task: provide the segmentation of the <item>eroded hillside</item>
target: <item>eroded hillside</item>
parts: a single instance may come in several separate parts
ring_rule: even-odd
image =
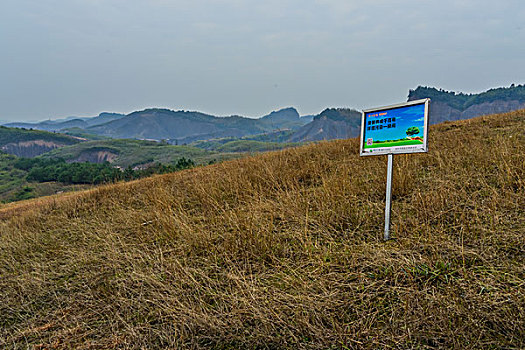
[[[51,150],[75,144],[85,140],[83,139],[66,135],[53,133],[44,131],[13,128],[9,128],[4,126],[0,126],[0,150],[3,152],[21,157],[35,157]]]

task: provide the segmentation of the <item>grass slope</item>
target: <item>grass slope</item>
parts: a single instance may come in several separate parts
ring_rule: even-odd
[[[27,173],[25,171],[15,168],[14,165],[16,158],[15,156],[3,153],[0,153],[0,201],[3,194],[7,192],[15,190],[21,187],[25,183],[24,179]]]
[[[288,130],[282,131],[255,135],[253,136],[248,136],[241,138],[232,138],[234,137],[206,140],[192,142],[192,143],[188,145],[203,149],[222,152],[261,152],[274,150],[278,150],[291,147],[295,147],[304,144],[299,142],[293,143],[285,142],[285,140],[293,134],[293,131]]]
[[[60,192],[74,191],[92,187],[87,185],[67,185],[55,182],[38,183],[32,182],[28,182],[26,178],[28,172],[15,167],[17,157],[9,154],[0,153],[0,203],[20,200],[50,195]]]
[[[109,139],[105,140],[98,140],[85,142],[75,145],[54,150],[43,155],[45,157],[56,157],[68,160],[76,159],[86,152],[108,151],[118,155],[112,165],[126,167],[155,161],[167,164],[172,163],[183,157],[192,159],[198,164],[206,164],[211,161],[229,159],[239,157],[239,155],[223,154],[216,152],[207,151],[199,148],[188,146],[176,146],[164,144],[152,141],[148,141],[125,139]]]
[[[359,157],[359,141],[352,139],[310,145],[118,185],[102,187],[84,193],[10,206],[1,211],[0,236],[0,347],[8,348],[95,348],[334,349],[525,348],[525,334],[525,111],[439,125],[430,129],[430,153],[395,157],[392,241],[382,242],[386,157]]]
[[[301,145],[301,143],[289,143],[269,142],[265,141],[245,140],[234,140],[217,147],[216,150],[220,152],[261,152],[274,150],[278,150],[291,147],[296,147]]]
[[[26,141],[40,140],[56,142],[56,143],[68,145],[75,144],[81,141],[78,139],[67,135],[37,130],[32,130],[17,128],[13,128],[2,126],[0,126],[0,146],[3,146],[9,143],[16,143]]]

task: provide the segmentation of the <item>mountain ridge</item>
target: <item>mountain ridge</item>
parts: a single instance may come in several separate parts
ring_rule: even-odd
[[[525,85],[515,85],[513,84],[509,87],[493,88],[481,93],[467,94],[460,92],[449,91],[432,87],[420,86],[413,90],[409,90],[408,101],[416,100],[426,98],[431,98],[430,109],[430,122],[433,124],[448,121],[468,119],[479,116],[500,113],[504,113],[525,108]]]
[[[115,113],[100,113],[98,117],[86,118],[69,117],[64,119],[37,123],[9,123],[8,126],[41,129],[53,131],[64,130],[74,130],[74,134],[87,137],[82,131],[101,137],[158,140],[167,140],[175,145],[224,138],[242,138],[248,136],[270,134],[275,132],[291,130],[295,133],[287,139],[282,139],[278,141],[291,142],[313,141],[353,137],[359,134],[358,111],[354,111],[352,115],[346,115],[350,109],[340,108],[328,108],[316,115],[300,116],[294,107],[287,107],[272,112],[259,118],[249,118],[237,115],[221,117],[196,111],[174,110],[163,108],[150,108],[130,113],[126,115]],[[468,94],[421,86],[409,90],[408,101],[430,97],[430,122],[434,124],[446,121],[466,119],[482,115],[506,112],[525,108],[525,85],[512,85],[508,87],[494,88],[478,94]]]
[[[3,152],[21,157],[34,157],[54,149],[72,145],[84,141],[80,138],[62,134],[39,130],[26,130],[18,128],[12,128],[4,126],[0,126],[0,148]]]
[[[9,127],[13,127],[46,131],[54,132],[58,132],[65,129],[77,127],[84,128],[105,123],[125,116],[125,114],[105,112],[101,112],[100,114],[94,117],[70,117],[53,120],[47,120],[33,123],[19,122],[9,122],[2,125]]]
[[[361,112],[348,108],[327,108],[318,115],[314,116],[312,121],[299,129],[288,138],[288,142],[321,141],[321,140],[342,139],[355,137],[359,134],[361,118]]]
[[[218,117],[200,112],[186,111],[175,111],[167,109],[159,109],[154,108],[133,112],[122,118],[100,125],[92,126],[85,130],[101,135],[124,138],[154,139],[158,140],[163,139],[184,143],[188,143],[194,141],[225,137],[240,137],[274,131],[281,128],[297,128],[303,124],[297,111],[293,108],[288,108],[275,111],[258,119],[239,116]]]

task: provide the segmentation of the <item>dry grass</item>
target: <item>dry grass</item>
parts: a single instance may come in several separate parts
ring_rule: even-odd
[[[393,240],[383,244],[382,235],[386,157],[358,157],[358,140],[328,142],[103,188],[48,201],[5,208],[0,228],[0,347],[26,349],[108,348],[321,349],[400,348],[519,349],[525,346],[525,111],[439,125],[431,128],[429,155],[395,156],[393,219]]]

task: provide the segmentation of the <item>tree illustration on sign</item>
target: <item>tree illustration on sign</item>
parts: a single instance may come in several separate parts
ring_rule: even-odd
[[[406,134],[409,136],[415,135],[420,133],[420,129],[417,127],[411,127],[406,130]]]

